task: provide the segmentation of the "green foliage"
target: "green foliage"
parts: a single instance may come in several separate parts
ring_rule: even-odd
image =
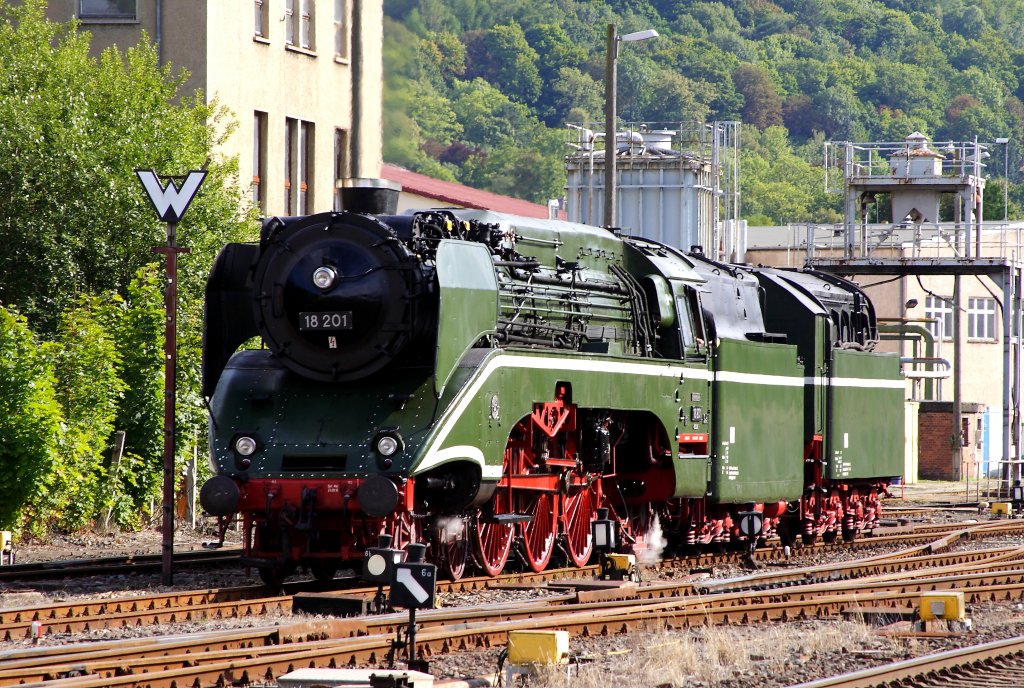
[[[111,488],[115,503],[128,506],[117,519],[119,524],[132,526],[123,520],[135,521],[149,500],[158,493],[162,482],[163,427],[163,335],[164,323],[163,282],[159,265],[151,264],[140,269],[129,286],[127,299],[117,302],[117,308],[108,309],[106,327],[115,337],[120,364],[117,373],[124,387],[114,427],[125,432],[125,454],[133,459],[123,460],[119,471],[112,472],[110,478],[120,481]]]
[[[98,58],[89,57],[89,36],[73,24],[48,22],[43,0],[0,1],[0,252],[0,303],[25,317],[4,314],[0,343],[5,368],[0,383],[0,518],[7,525],[23,523],[38,531],[51,527],[75,530],[109,514],[122,526],[137,526],[158,484],[162,466],[163,321],[163,270],[152,267],[152,247],[166,243],[166,227],[158,221],[133,170],[150,167],[169,175],[203,167],[209,172],[203,187],[177,231],[179,243],[192,250],[179,259],[178,452],[188,456],[204,441],[205,411],[198,390],[203,288],[212,262],[224,243],[250,238],[256,217],[238,178],[237,161],[220,157],[212,151],[235,127],[225,110],[199,93],[183,95],[178,90],[188,75],[158,64],[156,48],[146,39],[123,52],[109,49]],[[127,432],[127,452],[119,464],[111,465],[111,439],[115,429]]]
[[[938,139],[988,140],[1024,136],[1024,4],[987,0],[774,0],[770,2],[671,0],[521,0],[493,4],[478,0],[388,0],[385,10],[391,23],[385,34],[387,70],[385,159],[494,190],[510,188],[506,175],[487,179],[485,159],[502,158],[497,152],[513,139],[525,146],[536,134],[521,139],[522,123],[532,118],[553,131],[569,123],[602,119],[606,26],[614,22],[620,34],[655,27],[661,38],[623,48],[619,53],[618,112],[623,121],[740,120],[760,130],[784,124],[793,151],[814,140],[895,141],[919,129]],[[796,199],[815,191],[791,189],[778,177],[772,184],[743,189],[743,208],[828,215],[822,202],[783,201],[788,192]],[[459,112],[464,85],[477,77],[487,81],[501,101],[489,106],[474,100],[471,112]],[[773,222],[802,221],[810,218],[765,214]],[[1011,174],[1011,197],[1020,184],[1020,172]],[[542,198],[516,183],[519,195]],[[560,160],[566,151],[551,148],[551,160]],[[457,119],[463,130],[438,126]],[[527,111],[509,110],[508,102],[526,106]],[[757,165],[774,169],[776,161],[762,160]],[[515,122],[499,123],[502,111]],[[755,165],[753,150],[744,154]]]
[[[487,188],[496,192],[541,202],[559,195],[564,184],[564,175],[559,154],[562,150],[563,138],[560,131],[548,129],[530,115],[529,108],[509,99],[483,79],[478,78],[469,82],[457,82],[454,89],[454,109],[468,139],[490,142],[470,154],[463,163],[464,181],[471,185]]]
[[[0,132],[0,255],[0,303],[16,304],[41,335],[54,333],[61,313],[69,309],[80,295],[115,291],[123,294],[136,270],[151,259],[150,247],[164,242],[164,227],[158,223],[133,170],[149,166],[169,174],[209,166],[210,175],[178,232],[187,240],[195,233],[212,232],[211,244],[238,230],[240,192],[227,190],[237,177],[232,163],[211,157],[211,146],[227,130],[220,110],[203,104],[201,96],[178,99],[178,89],[186,75],[158,65],[156,48],[147,40],[123,53],[110,48],[97,61],[88,55],[89,37],[70,26],[47,21],[41,0],[11,5],[0,1]],[[185,273],[185,288],[202,289],[196,273]]]
[[[733,78],[736,88],[744,96],[743,115],[743,122],[751,124],[759,129],[782,124],[782,103],[769,74],[761,67],[754,65],[742,65],[737,70]]]
[[[61,529],[71,531],[80,529],[93,520],[107,504],[108,492],[104,483],[110,454],[109,442],[125,385],[117,375],[121,360],[111,333],[103,324],[109,317],[109,309],[117,307],[115,301],[94,297],[82,299],[79,305],[61,316],[53,358],[56,381],[56,395],[63,411],[65,426],[59,460],[45,505],[45,513],[51,514],[52,524]]]
[[[25,318],[0,306],[0,529],[17,528],[23,508],[34,498],[45,493],[48,480],[58,456],[61,433],[61,409],[55,394],[53,369],[47,355],[49,347],[42,347],[28,326]]]
[[[785,128],[773,125],[762,132],[746,129],[746,142],[741,154],[741,188],[744,194],[743,205],[750,224],[777,224],[779,218],[790,218],[795,221],[835,222],[841,219],[838,197],[824,194],[824,174],[819,161],[812,161],[811,155],[820,155],[821,146],[812,144],[799,151],[793,149],[787,139]]]
[[[541,91],[541,79],[537,64],[538,54],[529,44],[521,27],[514,23],[510,25],[497,26],[488,30],[466,33],[467,49],[467,63],[466,76],[471,79],[475,77],[482,78],[501,90],[508,97],[521,103],[534,104]]]

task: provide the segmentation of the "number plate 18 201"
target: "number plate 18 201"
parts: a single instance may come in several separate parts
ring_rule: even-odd
[[[352,329],[352,311],[337,311],[335,312],[299,312],[299,330],[347,330]]]

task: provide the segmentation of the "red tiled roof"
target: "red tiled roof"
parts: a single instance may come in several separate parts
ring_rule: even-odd
[[[390,164],[383,164],[380,175],[385,179],[401,184],[404,191],[438,201],[443,204],[448,204],[475,209],[483,209],[529,217],[548,219],[548,210],[546,206],[490,192],[472,188],[461,184],[440,180]]]

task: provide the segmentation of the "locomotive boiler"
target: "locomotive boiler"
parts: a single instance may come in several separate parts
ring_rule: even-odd
[[[203,388],[210,401],[210,455],[215,474],[201,489],[201,505],[221,520],[242,516],[245,560],[269,583],[278,583],[299,566],[324,579],[361,558],[386,533],[397,548],[419,541],[447,575],[456,579],[471,568],[495,576],[508,566],[540,570],[555,564],[582,566],[592,556],[591,524],[599,508],[608,508],[624,550],[712,545],[741,541],[737,514],[760,512],[760,538],[849,538],[878,522],[880,493],[902,470],[903,381],[897,356],[872,351],[877,335],[872,303],[855,284],[822,273],[732,266],[602,228],[464,209],[434,209],[402,215],[343,212],[267,220],[258,243],[226,245],[215,264],[207,285]]]

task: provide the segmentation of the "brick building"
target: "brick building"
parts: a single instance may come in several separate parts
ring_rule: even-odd
[[[977,476],[978,465],[981,460],[982,438],[985,405],[977,403],[963,403],[961,407],[961,427],[958,433],[953,426],[953,403],[946,401],[921,401],[919,408],[918,422],[919,426],[919,451],[918,476],[923,479],[942,480],[960,480],[968,476]]]

